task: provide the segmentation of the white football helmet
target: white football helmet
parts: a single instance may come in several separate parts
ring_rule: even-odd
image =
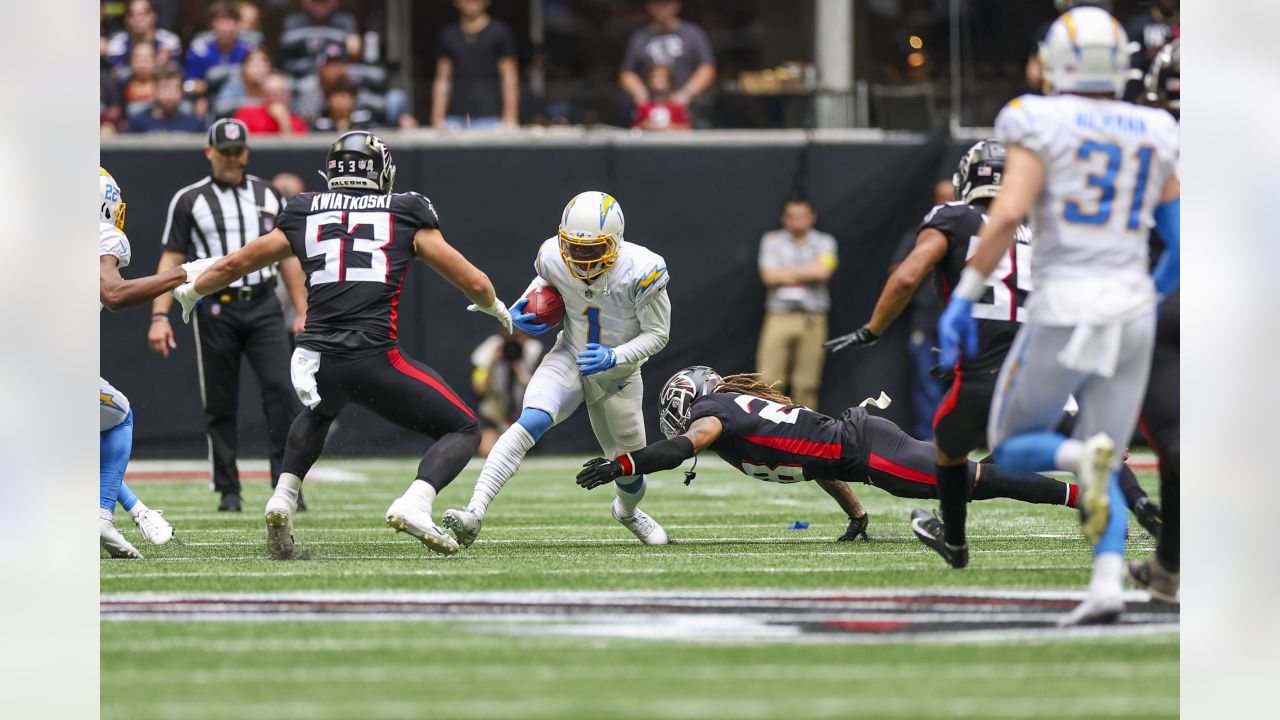
[[[1061,15],[1050,27],[1044,39],[1039,45],[1039,56],[1050,93],[1103,93],[1118,96],[1123,90],[1127,76],[1132,49],[1124,30],[1117,20],[1106,11],[1096,7],[1076,7]]]
[[[119,185],[105,168],[99,167],[100,189],[100,223],[112,224],[118,229],[123,231],[126,214],[126,204],[122,198],[122,192]]]
[[[560,252],[572,275],[577,278],[587,280],[599,276],[611,267],[616,260],[619,246],[623,239],[625,223],[622,209],[616,199],[606,193],[597,191],[588,191],[579,194],[569,201],[563,212],[558,231]]]

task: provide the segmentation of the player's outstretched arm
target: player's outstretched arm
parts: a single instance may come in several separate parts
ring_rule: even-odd
[[[119,271],[119,261],[114,255],[100,255],[100,302],[108,309],[114,311],[142,305],[186,282],[187,276],[186,271],[181,267],[176,267],[154,275],[127,280],[122,277]]]
[[[1156,229],[1164,243],[1165,247],[1153,271],[1153,278],[1158,291],[1163,295],[1168,295],[1178,288],[1180,283],[1180,183],[1176,176],[1169,179],[1162,191],[1161,203],[1156,209],[1154,215]]]
[[[671,302],[664,287],[659,294],[637,308],[637,316],[641,326],[639,335],[614,349],[616,364],[630,364],[655,355],[665,347],[669,339],[671,316]]]
[[[946,235],[934,228],[926,228],[918,234],[914,249],[898,266],[891,275],[884,288],[869,322],[854,332],[831,339],[824,343],[824,347],[833,352],[849,347],[868,347],[875,344],[907,306],[916,291],[934,266],[945,257],[947,246]]]
[[[584,470],[577,475],[577,484],[586,489],[592,489],[623,476],[632,476],[675,468],[708,447],[719,438],[723,430],[723,425],[719,419],[710,416],[695,420],[683,435],[654,443],[640,450],[623,454],[612,460],[597,457],[584,464]]]
[[[866,512],[859,500],[847,483],[841,480],[819,479],[814,481],[829,495],[835,500],[851,521],[865,516]]]
[[[201,273],[193,284],[194,291],[201,297],[222,289],[231,283],[250,273],[286,259],[292,256],[291,247],[283,230],[276,229],[267,234],[255,239],[241,249],[223,257]]]
[[[512,329],[511,318],[504,304],[499,300],[488,276],[448,243],[441,232],[434,228],[421,228],[414,235],[414,247],[416,256],[462,292],[475,307],[476,311],[483,312],[496,318],[509,333]]]

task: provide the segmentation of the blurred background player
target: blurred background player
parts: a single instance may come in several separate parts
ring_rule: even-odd
[[[184,320],[200,297],[218,291],[237,279],[295,255],[302,260],[307,279],[310,312],[291,359],[292,385],[305,407],[290,427],[280,478],[265,510],[269,553],[275,558],[294,559],[293,520],[303,480],[322,452],[330,426],[346,404],[355,403],[396,424],[435,439],[419,463],[416,478],[384,514],[388,526],[417,538],[429,549],[440,554],[456,553],[458,543],[432,521],[432,504],[438,491],[450,483],[474,453],[480,438],[474,414],[433,369],[402,354],[398,340],[398,300],[411,261],[421,259],[485,312],[510,329],[511,317],[486,276],[444,240],[435,209],[427,198],[415,192],[392,193],[396,170],[389,148],[372,133],[357,131],[342,135],[328,151],[325,170],[328,192],[298,194],[285,206],[272,230],[219,261],[175,294],[183,304]]]
[[[132,452],[133,415],[128,398],[100,377],[100,541],[102,549],[113,557],[140,559],[142,556],[114,525],[114,508],[119,499],[147,540],[161,545],[172,537],[173,528],[162,516],[162,511],[150,509],[123,485],[123,477]],[[141,305],[177,287],[199,272],[201,264],[193,263],[171,268],[153,276],[129,280],[123,279],[119,271],[131,261],[131,248],[123,230],[127,209],[120,187],[108,172],[99,167],[100,200],[99,220],[100,230],[100,306],[113,311]]]
[[[477,413],[481,426],[481,440],[477,453],[482,457],[486,457],[501,433],[506,431],[520,414],[526,389],[543,351],[541,343],[520,332],[503,332],[487,337],[472,353],[472,389],[478,398]]]
[[[1086,599],[1061,621],[1065,625],[1114,622],[1124,609],[1121,588],[1127,515],[1116,475],[1121,460],[1114,446],[1132,437],[1147,382],[1154,339],[1156,290],[1148,273],[1147,231],[1151,225],[1178,244],[1179,185],[1175,170],[1178,153],[1177,123],[1168,113],[1118,101],[1128,69],[1128,40],[1118,22],[1103,10],[1087,7],[1069,10],[1052,25],[1040,49],[1051,97],[1024,96],[1009,103],[996,118],[996,135],[1008,148],[1002,191],[991,207],[976,248],[938,324],[944,367],[977,352],[979,335],[972,311],[987,289],[987,278],[1014,247],[1016,229],[1030,213],[1032,219],[1036,292],[998,379],[989,428],[989,442],[1000,466],[1024,472],[1050,468],[1077,473],[1084,497],[1083,532],[1094,547],[1093,573]],[[1081,405],[1072,439],[1053,431],[1064,403],[1073,394]]]
[[[563,329],[533,375],[525,394],[522,413],[499,438],[483,466],[471,499],[466,508],[446,510],[442,521],[465,547],[475,542],[488,507],[505,483],[514,475],[525,455],[548,429],[568,418],[585,402],[593,431],[603,451],[610,456],[645,447],[641,365],[668,344],[671,306],[666,289],[670,278],[663,258],[642,246],[624,240],[625,221],[622,209],[614,197],[600,191],[586,191],[572,198],[562,213],[557,235],[543,242],[534,261],[536,277],[512,310],[515,327],[533,336],[550,329],[524,310],[530,291],[549,286],[561,294],[566,312]],[[611,508],[612,516],[646,544],[667,544],[667,532],[637,506],[645,495],[646,479],[642,476],[615,484],[616,495]]]

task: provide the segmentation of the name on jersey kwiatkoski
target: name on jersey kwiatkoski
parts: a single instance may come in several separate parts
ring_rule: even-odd
[[[312,198],[310,209],[311,212],[327,210],[352,210],[377,209],[391,209],[391,195],[377,194],[366,194],[354,195],[338,193],[319,193]]]

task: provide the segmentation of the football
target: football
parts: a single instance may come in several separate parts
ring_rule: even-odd
[[[531,291],[527,297],[528,301],[525,307],[525,312],[532,313],[536,316],[536,322],[547,325],[549,329],[559,324],[563,321],[565,314],[565,307],[560,294],[553,287],[545,286]]]

